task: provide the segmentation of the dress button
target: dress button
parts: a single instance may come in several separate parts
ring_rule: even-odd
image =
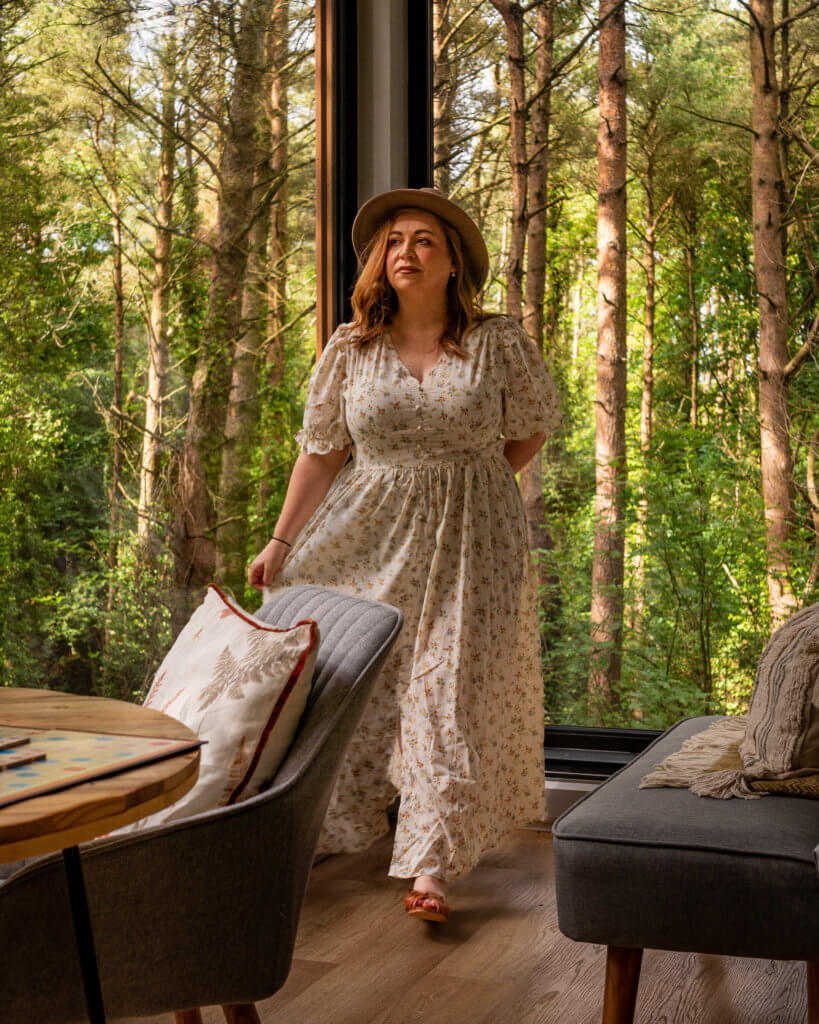
[[[416,428],[417,431],[421,431],[423,428],[421,427],[423,426],[419,424]]]

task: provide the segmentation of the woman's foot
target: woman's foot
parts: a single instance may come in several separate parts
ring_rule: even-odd
[[[412,888],[415,891],[423,893],[429,893],[440,898],[446,899],[446,890],[445,883],[440,879],[434,876],[423,875],[417,877]]]
[[[424,920],[439,922],[445,921],[449,915],[450,909],[446,899],[444,883],[436,877],[424,875],[417,878],[413,887],[409,891],[405,899],[405,910],[411,916]]]

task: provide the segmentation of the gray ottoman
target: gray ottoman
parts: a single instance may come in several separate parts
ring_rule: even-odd
[[[807,961],[811,1024],[819,1024],[819,878],[815,859],[819,833],[819,800],[769,795],[757,800],[711,800],[677,789],[639,789],[640,779],[658,762],[679,748],[685,739],[707,727],[714,718],[684,719],[661,736],[641,756],[558,818],[553,827],[559,929],[570,938],[609,946],[603,1021],[607,1024],[632,1024],[643,948]]]

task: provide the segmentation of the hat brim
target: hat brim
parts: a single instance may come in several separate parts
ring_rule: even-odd
[[[477,292],[481,290],[488,276],[489,260],[487,248],[479,230],[470,217],[461,209],[441,194],[431,190],[403,188],[393,190],[374,196],[360,208],[353,223],[352,238],[354,249],[360,262],[364,262],[363,256],[367,245],[378,229],[394,211],[405,208],[417,208],[434,214],[456,231],[461,239],[468,271]]]

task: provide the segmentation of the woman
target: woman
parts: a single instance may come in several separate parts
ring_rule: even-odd
[[[488,274],[487,249],[472,219],[435,189],[400,189],[374,197],[358,211],[352,239],[363,268],[353,293],[354,322],[340,326],[326,347],[311,380],[297,460],[274,536],[249,569],[249,582],[257,588],[311,582],[385,601],[402,609],[405,622],[356,735],[333,794],[319,847],[322,852],[361,851],[387,830],[386,808],[401,795],[390,876],[416,878],[405,905],[412,915],[439,922],[447,917],[446,883],[466,873],[512,826],[544,816],[543,711],[536,598],[521,499],[514,476],[534,455],[558,420],[556,393],[539,352],[512,319],[483,315],[474,301]]]

